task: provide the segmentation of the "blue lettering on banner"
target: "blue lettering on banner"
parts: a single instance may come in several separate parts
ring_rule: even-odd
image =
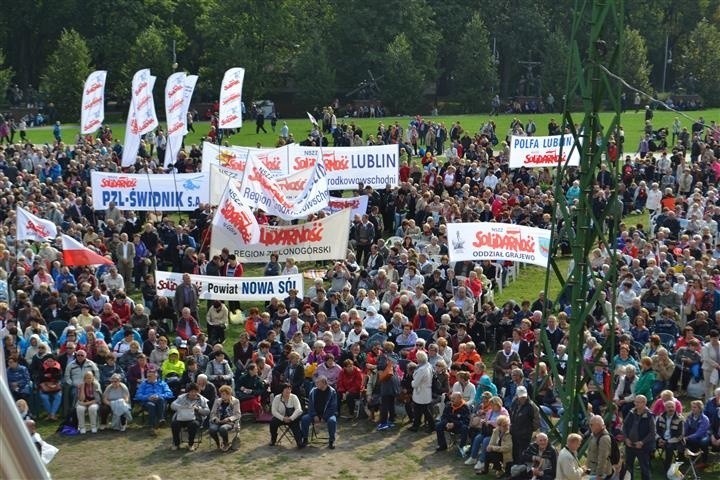
[[[296,282],[292,280],[286,280],[284,281],[279,281],[279,289],[278,293],[282,294],[283,293],[288,293],[292,289],[297,289]]]
[[[273,282],[246,282],[242,284],[241,291],[241,295],[261,295],[274,294],[274,286]]]

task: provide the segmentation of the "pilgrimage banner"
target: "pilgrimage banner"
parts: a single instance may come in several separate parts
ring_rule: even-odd
[[[260,149],[251,147],[233,146],[222,146],[207,142],[204,142],[202,152],[202,172],[209,172],[214,165],[224,168],[241,172],[245,171],[245,165],[248,159],[251,154],[257,155],[258,160],[270,171],[275,175],[288,175],[288,146],[271,149]]]
[[[260,237],[260,227],[251,209],[242,203],[238,189],[239,182],[233,181],[228,184],[217,210],[212,221],[212,239],[220,245],[241,245],[257,243]]]
[[[220,253],[223,248],[229,248],[231,254],[235,254],[240,262],[247,263],[268,263],[271,254],[277,254],[281,261],[289,256],[298,261],[337,260],[345,258],[347,252],[350,224],[350,210],[346,209],[322,219],[297,225],[279,226],[259,225],[259,241],[249,244],[243,245],[238,242],[229,242],[226,234],[221,230],[213,228],[211,239],[211,256]]]
[[[509,167],[513,168],[528,167],[526,168],[549,167],[557,166],[561,147],[562,145],[562,151],[561,164],[565,165],[565,160],[569,159],[568,166],[579,166],[580,162],[580,154],[579,145],[575,144],[572,134],[566,134],[564,135],[542,136],[525,137],[527,136],[511,136]]]
[[[92,73],[88,76],[84,85],[82,101],[81,120],[81,135],[91,134],[98,130],[104,120],[104,112],[105,88],[107,71],[101,70]]]
[[[199,299],[214,300],[261,301],[268,301],[274,297],[283,298],[288,296],[290,290],[294,289],[300,292],[304,291],[302,274],[271,277],[229,277],[190,275],[192,283],[199,289]],[[179,272],[155,271],[157,296],[174,297],[177,286],[182,283],[183,274]]]
[[[241,105],[242,99],[242,90],[245,71],[243,68],[236,67],[228,69],[223,77],[219,99],[219,113],[218,128],[224,129],[237,128],[242,127],[242,109]]]
[[[355,215],[363,215],[367,213],[367,210],[369,198],[366,194],[360,196],[345,198],[331,197],[328,202],[328,207],[324,210],[331,213],[334,213],[347,208],[351,209],[350,220],[352,220]]]
[[[485,222],[475,223],[448,223],[447,228],[449,247],[449,258],[451,262],[463,261],[494,260],[528,263],[544,267],[548,266],[551,230],[512,224]]]
[[[108,208],[110,202],[114,202],[120,210],[152,211],[191,211],[197,208],[200,203],[207,203],[209,199],[209,175],[200,173],[177,174],[173,175],[163,174],[129,174],[102,172],[93,171],[91,175],[91,184],[93,192],[93,209],[98,210],[104,210]]]

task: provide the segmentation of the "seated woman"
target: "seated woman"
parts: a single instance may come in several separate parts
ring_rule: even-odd
[[[102,398],[102,394],[99,383],[91,371],[85,371],[83,378],[83,382],[78,388],[76,407],[76,411],[78,420],[78,428],[81,434],[85,434],[86,430],[85,426],[86,422],[86,411],[90,419],[91,433],[97,433],[98,427],[98,411]]]
[[[130,397],[129,391],[126,385],[121,382],[122,378],[120,374],[113,374],[110,378],[110,384],[106,387],[102,397],[102,403],[99,408],[100,422],[100,429],[104,430],[109,416],[112,412],[112,429],[125,432],[128,421],[132,421]]]
[[[484,470],[486,457],[486,450],[491,438],[492,433],[495,429],[497,425],[497,420],[502,416],[509,416],[508,412],[503,405],[501,397],[496,396],[492,396],[489,401],[490,407],[486,412],[479,429],[473,439],[471,445],[470,456],[465,462],[466,465],[474,465],[475,470],[481,471]]]
[[[163,380],[167,383],[173,393],[174,396],[177,397],[182,386],[181,383],[181,379],[186,367],[184,362],[180,359],[180,355],[178,349],[172,346],[169,350],[167,359],[163,361],[161,368],[162,376]]]
[[[267,387],[262,381],[258,375],[258,368],[256,364],[252,363],[247,365],[245,373],[238,378],[235,383],[236,393],[240,402],[242,412],[249,412],[257,416],[262,412],[260,400],[261,396],[266,391]]]
[[[510,424],[510,420],[508,416],[502,415],[496,419],[496,427],[492,433],[485,452],[485,463],[482,470],[480,470],[482,475],[486,475],[489,471],[490,464],[498,473],[505,471],[505,475],[508,476],[509,472],[506,467],[512,462],[512,454],[513,446],[512,437],[509,430]]]
[[[205,372],[209,381],[215,385],[218,388],[223,385],[232,385],[233,373],[229,363],[225,357],[225,352],[221,350],[218,350],[212,353],[212,360],[207,365]]]
[[[198,384],[190,383],[187,388],[187,393],[182,394],[175,400],[171,403],[171,408],[175,413],[171,422],[171,426],[173,441],[172,450],[178,450],[180,443],[180,433],[183,428],[188,429],[188,447],[189,451],[194,451],[198,448],[194,441],[197,431],[201,426],[205,417],[210,413],[210,409],[208,408],[207,399],[200,395]]]
[[[313,379],[316,379],[321,376],[324,376],[331,387],[336,388],[338,379],[342,368],[336,363],[335,358],[332,354],[327,354],[323,363],[319,364],[313,375]]]
[[[209,433],[219,449],[226,452],[230,447],[228,436],[230,432],[239,427],[238,421],[241,415],[240,401],[232,395],[232,388],[227,385],[223,385],[219,390],[220,397],[215,400],[210,415]]]
[[[272,402],[271,409],[272,418],[269,425],[270,433],[270,446],[276,445],[278,430],[280,425],[285,425],[289,427],[299,449],[302,442],[302,436],[300,426],[300,419],[303,413],[299,398],[292,392],[292,385],[289,383],[281,383],[282,393],[275,396]]]
[[[18,356],[13,355],[8,358],[6,374],[7,374],[7,382],[14,400],[22,399],[29,402],[33,387],[28,368],[24,365],[20,365]]]

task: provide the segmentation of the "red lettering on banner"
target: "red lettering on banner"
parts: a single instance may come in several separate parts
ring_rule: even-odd
[[[179,122],[175,122],[172,126],[168,128],[168,135],[172,135],[174,133],[182,130],[185,124],[181,121],[177,121]]]
[[[294,170],[301,170],[306,169],[312,167],[316,164],[316,159],[311,157],[296,157],[294,160]]]
[[[520,230],[507,230],[505,234],[495,233],[489,233],[480,231],[476,233],[476,240],[472,245],[477,248],[487,247],[487,248],[508,250],[518,252],[535,253],[535,239],[532,237],[523,238]]]
[[[298,180],[290,182],[286,179],[282,179],[277,181],[278,185],[285,191],[301,191],[304,189],[307,182],[304,180]]]
[[[134,130],[133,128],[134,133],[137,133],[143,130],[152,124],[154,120],[151,118],[147,118],[143,123],[138,126],[136,120],[134,123]]]
[[[92,108],[94,106],[98,104],[102,103],[102,97],[94,97],[91,101],[83,105],[83,110],[88,110]]]
[[[223,99],[222,104],[222,105],[226,105],[231,102],[240,98],[241,97],[241,93],[239,92],[235,93],[234,93],[227,97]]]
[[[235,209],[235,208],[231,201],[227,200],[221,208],[220,212],[229,223],[237,229],[241,237],[246,244],[252,240],[252,235],[248,228],[253,222],[248,216],[246,212]]]
[[[551,151],[549,151],[543,154],[530,154],[526,155],[524,162],[526,164],[538,165],[553,164],[558,164],[558,153]],[[563,155],[560,160],[562,162],[566,161],[565,155]]]
[[[133,91],[134,95],[136,95],[136,96],[140,94],[140,92],[148,86],[148,84],[147,82],[143,82],[139,84],[138,88]]]
[[[124,177],[110,178],[102,178],[100,186],[104,188],[136,188],[138,180],[134,178]]]
[[[275,158],[275,159],[266,158],[262,160],[262,164],[269,170],[276,171],[281,170],[281,162],[280,160]]]
[[[101,88],[102,88],[103,85],[99,82],[96,82],[92,84],[85,90],[85,94],[88,95]]]
[[[173,292],[177,289],[178,283],[170,279],[165,280],[158,280],[158,291],[168,291]],[[202,292],[202,283],[197,281],[192,283]]]
[[[350,166],[349,161],[344,155],[338,158],[334,153],[324,153],[323,158],[325,165],[327,171],[338,171],[349,170]]]
[[[35,224],[32,220],[28,220],[26,224],[26,229],[35,233],[38,237],[45,238],[50,237],[50,234],[46,227],[40,224]]]
[[[223,86],[223,90],[227,90],[239,84],[241,82],[237,79],[233,79]]]
[[[180,84],[176,84],[169,90],[167,96],[170,97],[174,96],[177,93],[183,90],[184,90],[184,86]]]
[[[149,103],[150,99],[150,95],[145,95],[147,96],[142,97],[134,108],[137,112],[139,110]]]
[[[284,198],[284,194],[275,183],[271,182],[267,177],[263,175],[254,167],[248,178],[251,181],[259,182],[263,189],[271,194],[275,201],[287,209],[292,209],[293,205]]]
[[[182,100],[184,99],[180,98],[172,103],[172,104],[168,110],[169,113],[171,113],[182,106],[184,101]]]
[[[238,116],[234,114],[230,114],[222,119],[220,123],[221,123],[221,127],[222,125],[226,125],[233,121],[238,119],[239,118]]]
[[[328,203],[329,208],[333,210],[341,210],[347,208],[357,209],[361,206],[359,200],[330,200]]]
[[[88,131],[101,123],[98,119],[94,119],[89,122],[83,126],[84,131]]]
[[[323,233],[324,229],[322,224],[305,224],[303,225],[291,228],[273,229],[261,227],[260,244],[267,246],[296,245],[310,242],[315,243],[323,241]]]
[[[230,151],[224,150],[220,150],[217,158],[221,166],[232,170],[243,171],[245,170],[245,162],[238,159],[236,155]]]

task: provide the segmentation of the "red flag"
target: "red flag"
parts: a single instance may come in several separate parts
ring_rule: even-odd
[[[112,260],[96,253],[89,249],[73,238],[64,234],[62,235],[63,253],[63,263],[67,266],[84,266],[106,264],[111,265],[115,264]]]

